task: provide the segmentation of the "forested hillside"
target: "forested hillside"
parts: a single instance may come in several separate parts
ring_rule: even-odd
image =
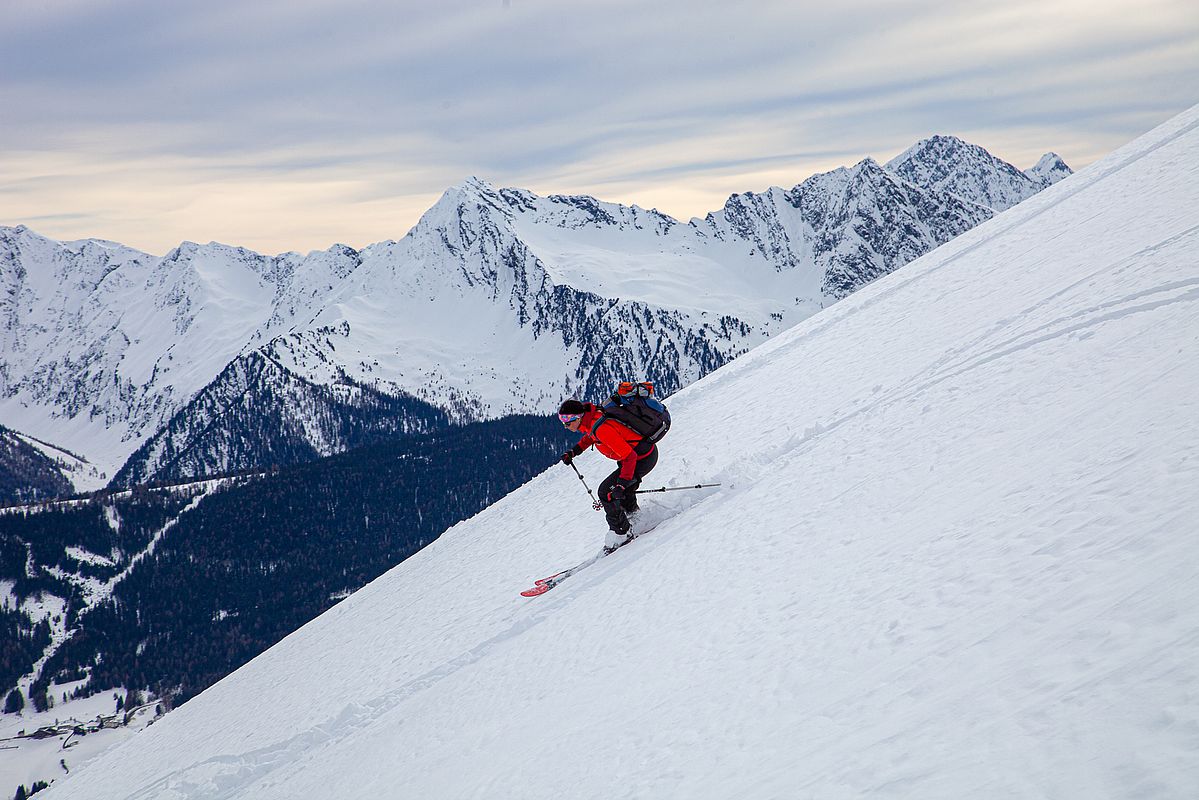
[[[44,708],[49,683],[90,676],[83,693],[123,686],[185,701],[392,566],[410,556],[450,526],[486,507],[552,463],[567,441],[555,419],[523,416],[456,427],[439,433],[377,445],[219,488],[177,518],[167,534],[102,598],[88,609],[80,587],[83,577],[108,580],[191,498],[187,492],[139,492],[118,501],[102,496],[80,506],[0,518],[4,557],[2,579],[12,582],[19,601],[41,593],[65,597],[67,637],[30,688],[32,705]],[[29,648],[17,674],[27,672],[37,648]],[[27,551],[35,564],[36,576],[25,576]]]
[[[52,460],[24,441],[11,430],[0,424],[0,505],[33,501],[43,498],[59,496],[70,493],[72,489],[71,483],[64,476],[60,468]]]

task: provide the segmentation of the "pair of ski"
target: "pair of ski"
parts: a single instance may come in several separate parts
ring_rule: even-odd
[[[612,553],[648,532],[648,530],[642,533],[628,538],[611,550],[603,550],[577,565],[542,579],[537,580],[534,586],[519,593],[525,597],[535,597],[545,593],[576,573],[595,563],[602,558]]]
[[[522,597],[535,597],[545,593],[573,575],[638,538],[654,530],[660,521],[640,533],[631,536],[611,550],[603,550],[578,565],[536,581],[534,586],[521,592]],[[654,493],[720,487],[721,483],[709,483],[685,486],[669,487],[636,491],[638,495]],[[580,480],[584,480],[577,468],[571,463],[572,467]],[[592,506],[597,510],[603,508],[599,502],[595,501]],[[588,495],[592,494],[588,487]]]

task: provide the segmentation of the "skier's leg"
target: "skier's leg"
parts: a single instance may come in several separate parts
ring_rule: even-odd
[[[636,491],[639,487],[644,476],[654,469],[658,461],[658,452],[656,446],[647,455],[638,461],[635,470],[633,480],[628,489],[623,505],[623,510],[628,513],[636,512],[639,508]]]
[[[608,499],[608,495],[617,482],[620,476],[620,469],[618,468],[601,482],[598,489],[600,501],[603,506],[608,525],[611,530],[622,537],[627,534],[631,527],[625,511],[620,502],[615,502]]]

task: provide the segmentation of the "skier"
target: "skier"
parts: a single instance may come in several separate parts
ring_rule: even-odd
[[[559,407],[559,418],[566,429],[583,435],[579,442],[561,456],[561,461],[566,465],[592,445],[605,456],[618,462],[620,466],[599,485],[599,495],[610,530],[605,541],[604,552],[610,552],[629,540],[630,523],[627,515],[638,510],[636,491],[645,475],[655,467],[658,460],[656,444],[615,419],[605,418],[603,410],[594,404],[568,399]]]

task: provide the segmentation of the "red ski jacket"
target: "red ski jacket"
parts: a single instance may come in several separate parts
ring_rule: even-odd
[[[596,428],[596,424],[603,415],[601,409],[589,403],[590,408],[583,416],[580,423],[580,431],[583,435],[576,448],[580,453],[594,444],[598,451],[609,458],[620,462],[620,478],[627,481],[633,479],[637,461],[652,453],[655,445],[651,445],[644,453],[638,453],[637,448],[642,442],[642,437],[637,433],[626,426],[610,418]]]

